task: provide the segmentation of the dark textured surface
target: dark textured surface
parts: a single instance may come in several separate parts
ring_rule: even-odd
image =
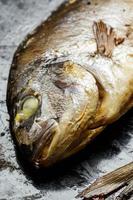
[[[98,177],[123,165],[133,160],[133,111],[128,112],[123,118],[108,128],[90,145],[82,152],[58,166],[48,171],[40,171],[31,169],[27,164],[20,162],[22,156],[18,155],[16,160],[16,154],[9,130],[8,126],[8,116],[6,108],[6,91],[7,79],[13,55],[16,48],[23,39],[26,34],[32,30],[54,10],[64,0],[37,0],[39,1],[31,0],[0,0],[0,199],[16,199],[14,200],[23,199],[28,200],[32,199],[57,200],[72,200],[79,190],[83,188]]]

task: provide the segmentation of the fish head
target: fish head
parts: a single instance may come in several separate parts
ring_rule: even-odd
[[[36,68],[29,76],[25,86],[21,84],[21,91],[17,98],[16,108],[14,118],[14,123],[13,127],[15,134],[17,142],[22,150],[25,149],[29,153],[29,157],[32,162],[35,166],[49,166],[67,157],[75,152],[83,141],[85,137],[84,133],[96,112],[98,105],[98,89],[95,78],[80,65],[72,61],[68,60],[63,62],[57,62],[46,65],[41,68]]]

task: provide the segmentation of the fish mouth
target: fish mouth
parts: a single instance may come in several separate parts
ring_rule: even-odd
[[[43,122],[41,122],[42,131],[41,129],[40,134],[41,135],[37,140],[34,145],[33,151],[31,159],[32,162],[35,167],[40,167],[40,165],[44,153],[44,149],[47,149],[48,150],[49,145],[50,145],[53,138],[55,134],[57,125],[56,121],[53,119],[54,120],[50,120]],[[46,154],[45,156],[47,156],[47,152]]]

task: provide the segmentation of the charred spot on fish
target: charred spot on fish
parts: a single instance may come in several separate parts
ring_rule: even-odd
[[[101,19],[99,22],[94,22],[93,27],[93,31],[94,33],[97,46],[97,51],[100,55],[111,58],[113,50],[115,47],[115,46],[119,45],[124,42],[124,38],[117,37],[117,36],[114,30],[111,26],[106,25]]]

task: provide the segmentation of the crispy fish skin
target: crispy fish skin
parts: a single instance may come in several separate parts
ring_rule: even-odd
[[[109,124],[117,120],[133,106],[133,0],[108,0],[95,0],[91,1],[85,0],[78,0],[73,3],[66,2],[44,22],[30,34],[26,38],[18,48],[14,56],[9,77],[7,93],[7,103],[8,111],[10,116],[11,130],[20,149],[24,148],[28,149],[29,158],[34,165],[39,166],[49,166],[77,152],[85,146],[105,128]]]

